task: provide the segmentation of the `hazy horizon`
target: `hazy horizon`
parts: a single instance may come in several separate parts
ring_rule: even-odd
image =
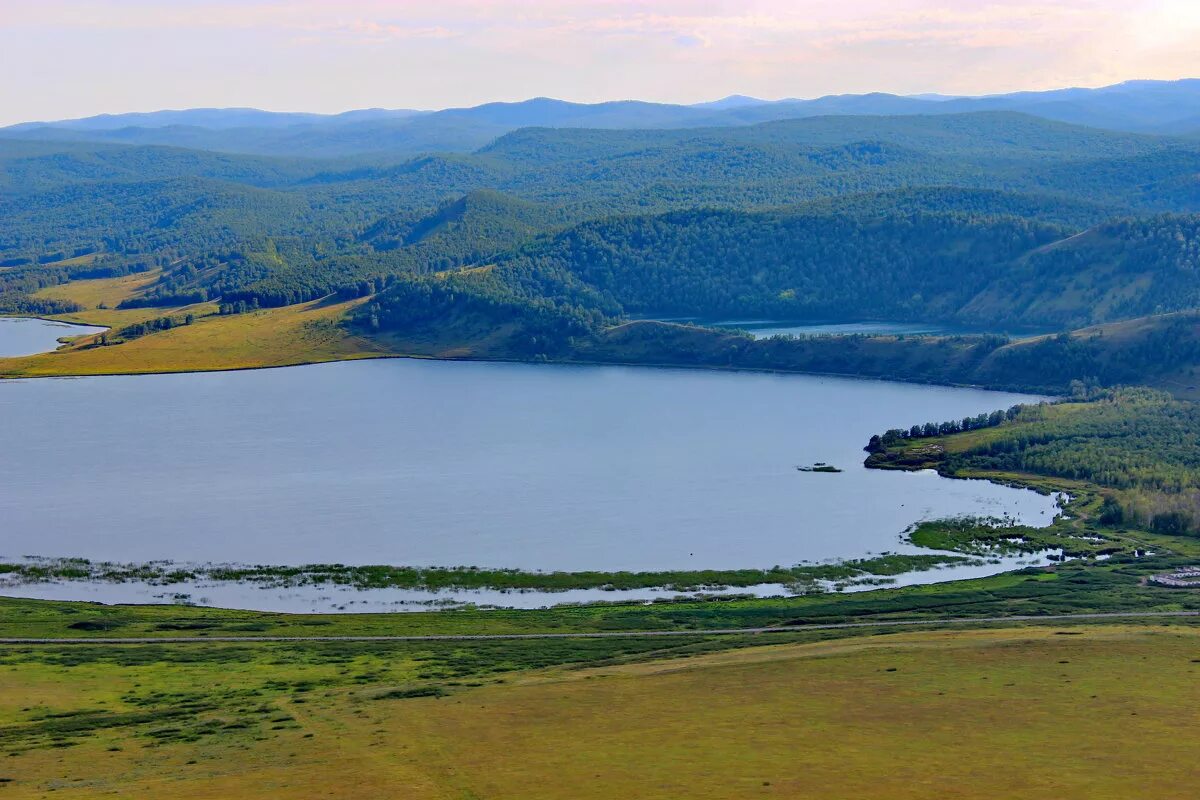
[[[438,109],[547,96],[585,104],[621,98],[694,105],[738,93],[767,99],[865,93],[977,95],[1107,85],[1133,79],[1167,80],[1200,73],[1200,5],[1184,0],[1068,0],[1050,7],[1011,0],[988,2],[936,0],[855,0],[837,5],[763,0],[657,0],[587,0],[582,2],[450,0],[437,4],[375,0],[351,0],[335,5],[308,0],[177,0],[168,4],[139,0],[48,0],[33,7],[7,8],[0,15],[0,65],[13,77],[0,91],[0,125],[165,109],[239,107],[324,113],[366,108]]]
[[[47,119],[18,120],[11,122],[0,122],[4,126],[45,122],[49,123],[96,117],[202,110],[226,111],[249,110],[285,114],[308,114],[328,116],[370,110],[395,111],[411,111],[419,113],[429,113],[473,106],[439,105],[422,108],[377,105],[349,107],[331,111],[317,111],[305,108],[267,108],[259,106],[174,106],[154,108],[138,108],[104,111],[94,114]],[[809,96],[760,97],[743,92],[734,93],[687,103],[672,103],[668,101],[652,101],[637,97],[615,97],[592,101],[582,101],[542,94],[525,97],[515,100],[486,100],[474,106],[501,103],[517,104],[542,99],[583,104],[596,104],[626,102],[644,102],[694,106],[717,102],[734,97],[742,97],[765,103],[793,101],[811,101],[840,93],[827,93]],[[1177,78],[1154,79],[1134,78],[1096,86],[1066,86],[1037,89],[1016,88],[1001,92],[952,94],[933,90],[897,96],[918,98],[942,95],[948,98],[975,98],[1022,93],[1076,89],[1093,90],[1122,84],[1146,81],[1169,82],[1200,80],[1192,76],[1181,76]],[[883,93],[869,90],[861,93],[844,93],[852,95]]]

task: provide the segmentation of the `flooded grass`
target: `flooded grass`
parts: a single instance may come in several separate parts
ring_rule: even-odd
[[[571,572],[549,572],[471,567],[411,567],[376,565],[311,564],[302,566],[182,565],[169,562],[130,563],[96,562],[84,559],[34,559],[0,564],[0,575],[9,586],[42,582],[79,581],[98,583],[138,582],[162,587],[202,581],[255,584],[265,587],[331,586],[371,589],[397,588],[433,591],[449,589],[481,589],[563,591],[578,589],[622,590],[659,587],[682,591],[775,584],[845,581],[872,576],[883,576],[936,569],[948,566],[979,563],[971,557],[942,554],[888,554],[839,562],[759,569],[622,572],[589,571]]]

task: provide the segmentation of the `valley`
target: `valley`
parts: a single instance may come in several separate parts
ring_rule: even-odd
[[[1196,80],[971,97],[848,95],[770,102],[738,97],[707,104],[534,100],[431,111],[370,109],[334,115],[198,108],[15,125],[0,130],[0,779],[12,796],[330,797],[565,797],[1190,797],[1200,595],[1187,576],[1200,558],[1200,153]]]
[[[860,384],[764,377],[794,372],[1076,397],[1127,383],[1157,387],[1185,400],[1198,396],[1194,372],[1200,359],[1194,192],[1185,178],[1200,150],[1182,138],[1074,126],[1020,114],[988,111],[927,116],[825,116],[725,127],[649,130],[523,127],[467,154],[280,158],[85,141],[10,141],[0,159],[9,184],[0,309],[107,328],[43,353],[0,359],[3,378],[115,376],[79,386],[121,440],[136,440],[152,417],[117,426],[122,410],[101,400],[111,385],[136,408],[140,391],[206,397],[211,386],[284,387],[311,401],[328,381],[406,406],[422,403],[404,389],[411,375],[428,392],[435,375],[480,375],[475,393],[505,403],[489,386],[502,375],[527,375],[539,396],[558,384],[627,381],[638,404],[619,413],[629,424],[660,380],[620,369],[630,366],[760,373],[725,379],[664,373],[675,393],[739,386],[728,411],[696,409],[695,430],[722,437],[705,419],[755,407],[784,409],[767,387],[793,385],[798,405],[835,419]],[[303,567],[302,582],[355,585],[354,569],[372,569],[368,583],[400,600],[434,601],[437,584],[493,591],[558,589],[596,600],[595,591],[687,590],[793,591],[829,569],[820,559],[840,560],[841,589],[876,583],[968,576],[977,555],[892,555],[906,526],[930,519],[998,516],[968,505],[942,507],[929,498],[903,523],[808,517],[804,525],[844,541],[848,532],[873,530],[882,535],[874,545],[825,552],[815,541],[730,562],[727,552],[639,563],[601,558],[521,562],[506,538],[496,551],[449,537],[444,550],[282,551],[268,538],[260,551],[113,548],[118,530],[151,529],[153,516],[115,521],[99,550],[68,543],[13,552],[50,560],[19,566],[19,574],[67,574],[66,559],[88,558],[100,573],[155,575],[145,564],[164,558],[192,582],[173,594],[143,580],[130,598],[196,596],[213,570],[262,564],[258,580]],[[199,475],[229,470],[243,430],[188,440],[175,420],[168,434],[191,462],[174,467],[163,453],[133,455],[168,485],[186,485],[194,497],[227,492]],[[330,527],[370,531],[396,525],[378,499],[350,503],[373,512],[343,520],[331,493],[325,511],[267,492],[221,511],[261,530],[260,506],[288,527],[286,507]],[[550,372],[380,362],[240,378],[116,378],[121,376],[253,369],[401,356],[421,360],[552,363]],[[335,421],[341,401],[328,397],[316,420],[297,409],[287,427],[311,431],[306,447],[328,459],[352,429],[393,425],[384,420]],[[708,523],[747,521],[750,507],[786,510],[791,504],[746,493],[742,510],[728,499],[750,489],[717,470]],[[90,510],[103,494],[122,493],[141,465],[128,464],[88,493],[82,480],[60,515],[66,528],[91,528]],[[865,477],[857,451],[872,432],[867,411],[828,454],[798,441],[792,464],[823,457]],[[770,335],[652,318],[820,320],[826,326]],[[474,488],[479,509],[510,501],[517,488],[481,488],[506,469],[498,463],[476,475],[461,463],[445,473]],[[861,383],[899,426],[938,407],[904,412],[882,397],[901,389]],[[625,526],[636,539],[660,524],[634,515],[621,524],[598,509],[597,536]],[[235,406],[271,430],[260,404],[281,390],[255,388]],[[642,496],[672,497],[629,475],[640,491],[611,501],[629,512]],[[761,460],[737,466],[739,442],[725,464],[761,488]],[[979,393],[979,406],[932,417],[987,412],[1013,400]],[[412,482],[418,475],[404,458],[360,479],[372,486],[404,464]],[[568,391],[563,404],[597,414],[596,399]],[[204,409],[173,407],[171,420],[204,419]],[[500,526],[537,532],[547,523],[531,517]],[[91,223],[54,229],[55,218],[76,219],[87,206]],[[215,519],[183,537],[213,542]],[[812,385],[840,386],[837,397],[805,397]],[[755,542],[773,539],[766,518],[753,523]],[[50,501],[13,497],[12,514]],[[696,525],[681,518],[666,522],[662,535]],[[64,391],[56,386],[35,408],[51,408]],[[1054,537],[1029,559],[1064,550]],[[429,511],[427,526],[444,528],[444,512]],[[491,578],[455,573],[473,562]],[[884,498],[876,485],[844,489]],[[456,415],[441,424],[460,429],[470,418]],[[494,409],[500,428],[521,424]],[[585,381],[574,364],[601,370]],[[503,605],[499,596],[459,598]],[[990,566],[1011,570],[1014,554]],[[683,395],[657,401],[678,409]],[[1051,493],[1069,484],[1037,483]]]

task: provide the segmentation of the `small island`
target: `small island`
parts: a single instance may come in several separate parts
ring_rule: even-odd
[[[803,472],[828,473],[839,473],[843,471],[839,468],[824,462],[816,462],[810,466],[797,465],[796,470]]]

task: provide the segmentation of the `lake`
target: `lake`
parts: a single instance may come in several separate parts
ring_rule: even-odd
[[[76,325],[42,319],[0,316],[0,357],[11,357],[29,355],[56,350],[59,345],[58,339],[62,337],[72,337],[102,333],[106,328],[83,325]]]
[[[812,323],[765,320],[725,320],[709,323],[714,327],[719,327],[744,330],[750,333],[758,340],[778,335],[807,336],[863,334],[861,335],[930,335],[957,332],[943,325],[915,323],[865,322],[821,323]]]
[[[679,322],[711,327],[747,331],[757,340],[779,335],[804,336],[872,335],[975,335],[995,333],[1017,339],[1043,335],[1037,332],[1006,332],[936,323],[906,323],[881,321],[825,322],[754,319],[738,320],[708,320],[695,317],[679,317],[675,318],[655,318],[667,322]]]
[[[947,480],[933,474],[865,470],[862,448],[871,434],[893,427],[965,417],[1032,398],[997,392],[828,377],[613,367],[583,367],[390,359],[244,372],[0,381],[4,449],[0,452],[0,555],[291,564],[315,562],[613,570],[761,567],[915,549],[899,544],[902,531],[920,519],[962,514],[1011,515],[1032,524],[1047,524],[1055,514],[1053,498],[984,482]],[[801,473],[796,466],[824,461],[846,470],[838,474]]]

